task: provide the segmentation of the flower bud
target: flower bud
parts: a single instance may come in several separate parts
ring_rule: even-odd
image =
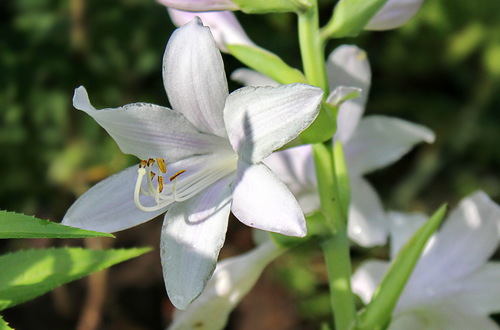
[[[255,46],[254,44],[248,37],[239,23],[236,17],[233,13],[228,11],[206,12],[189,12],[168,8],[171,19],[176,26],[181,26],[192,20],[196,16],[200,17],[205,25],[209,27],[220,50],[224,52],[228,52],[226,45],[231,44]]]
[[[385,4],[369,22],[364,28],[366,30],[387,30],[396,28],[404,24],[414,16],[422,4],[423,0],[388,0]]]

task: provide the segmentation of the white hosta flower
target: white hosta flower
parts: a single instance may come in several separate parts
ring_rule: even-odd
[[[239,9],[239,6],[231,0],[156,0],[160,3],[166,6],[181,10],[197,12],[212,11],[237,10]]]
[[[161,255],[167,291],[175,306],[183,310],[200,294],[214,269],[219,251],[224,241],[230,210],[242,222],[252,227],[294,236],[306,235],[305,219],[297,202],[289,190],[260,160],[293,139],[317,117],[323,93],[319,88],[302,84],[286,85],[274,88],[242,88],[229,95],[221,55],[208,29],[198,18],[174,32],[166,48],[163,66],[164,84],[173,110],[151,104],[137,103],[114,109],[97,110],[90,104],[86,90],[82,86],[75,91],[74,106],[92,116],[115,140],[124,153],[133,154],[142,160],[138,169],[134,166],[99,183],[78,199],[63,219],[64,224],[82,228],[108,232],[122,230],[145,222],[166,211],[161,237]]]
[[[441,228],[429,241],[408,282],[396,306],[389,329],[464,329],[500,329],[487,315],[500,312],[500,262],[487,262],[496,250],[500,241],[500,207],[483,192],[477,192],[462,200],[448,217]],[[370,260],[364,263],[358,268],[353,277],[353,289],[367,304],[388,268],[389,262]],[[391,255],[394,257],[404,243],[426,220],[422,215],[411,215],[393,212],[390,216],[392,221],[391,236]]]
[[[182,11],[168,7],[168,11],[172,21],[178,27],[183,25],[190,21],[197,16],[201,18],[206,26],[210,27],[211,31],[220,50],[226,52],[228,51],[226,45],[239,45],[256,46],[248,37],[238,21],[234,13],[227,11],[197,12]]]
[[[174,320],[168,329],[173,330],[195,329],[195,328],[212,330],[223,329],[231,312],[256,283],[265,267],[286,250],[277,246],[272,240],[269,239],[264,242],[247,253],[237,256],[225,259],[218,263],[215,271],[202,294],[184,311],[177,310],[174,316]]]
[[[416,14],[423,2],[423,0],[388,0],[382,8],[373,16],[364,29],[367,30],[387,30],[396,28],[401,26],[411,19]]]
[[[360,97],[343,102],[339,108],[338,128],[334,138],[343,144],[349,171],[352,197],[349,212],[348,232],[351,239],[361,246],[369,247],[386,243],[388,229],[386,216],[379,198],[375,191],[362,175],[391,164],[408,152],[414,145],[423,141],[431,143],[434,139],[434,134],[425,127],[394,118],[382,116],[371,116],[360,120],[364,111],[370,85],[371,73],[366,53],[355,46],[345,45],[339,47],[330,54],[327,64],[328,76],[332,92],[329,99],[337,89],[343,86],[351,86],[363,89]],[[305,213],[319,209],[320,205],[311,147],[306,145],[274,153],[264,160],[288,186],[297,198]],[[260,82],[257,74],[241,69],[234,72],[232,78],[245,84],[271,85],[269,78],[261,76]]]

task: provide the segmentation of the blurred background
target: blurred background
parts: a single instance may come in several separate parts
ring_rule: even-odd
[[[166,43],[174,28],[164,7],[151,0],[9,0],[0,2],[0,189],[0,209],[26,213],[58,222],[75,199],[98,181],[136,162],[134,157],[123,155],[105,131],[88,116],[72,107],[71,102],[74,88],[85,85],[95,108],[115,107],[138,101],[168,106],[161,75],[161,61]],[[366,113],[391,115],[425,125],[437,133],[437,141],[432,145],[422,145],[393,166],[369,175],[369,179],[380,193],[386,207],[397,210],[430,212],[443,202],[455,205],[459,199],[480,188],[500,202],[500,2],[491,0],[478,4],[465,0],[436,0],[425,2],[418,15],[401,29],[383,32],[366,32],[357,38],[332,41],[328,46],[328,52],[342,43],[356,44],[367,51],[373,72],[373,81]],[[153,252],[86,279],[77,281],[44,296],[4,312],[4,318],[18,329],[161,329],[169,323],[173,309],[166,296],[161,273],[158,250],[161,218],[118,234],[115,240],[0,240],[0,253],[24,248],[55,246],[87,246],[92,248],[150,246],[156,248]],[[300,252],[282,257],[269,268],[260,282],[231,317],[228,329],[315,329],[319,320],[329,320],[328,291],[322,258],[315,244],[303,246]],[[279,55],[292,66],[301,67],[296,36],[296,17],[290,14],[250,16],[236,13],[252,41]],[[225,257],[241,253],[253,247],[249,230],[234,219],[230,224],[227,242],[220,254]],[[386,249],[354,250],[355,256],[386,257]],[[329,19],[334,1],[322,0],[320,4],[323,24]],[[227,74],[242,66],[233,58],[224,54]],[[240,87],[231,82],[231,90]]]

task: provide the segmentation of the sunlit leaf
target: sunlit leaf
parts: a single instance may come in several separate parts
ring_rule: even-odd
[[[0,330],[10,330],[13,328],[9,327],[8,323],[4,320],[2,316],[0,316]]]
[[[446,213],[446,205],[442,205],[431,217],[411,238],[403,247],[391,264],[389,269],[374,294],[371,301],[364,310],[360,313],[358,329],[383,329],[390,319],[394,308],[421,254],[429,239],[438,228]]]
[[[95,237],[114,237],[113,235],[106,233],[84,230],[67,226],[61,225],[57,223],[22,214],[5,211],[0,211],[0,238],[72,238]]]
[[[303,74],[298,70],[289,66],[278,56],[268,51],[258,47],[252,46],[238,45],[232,44],[234,45],[226,45],[231,54],[244,64],[253,69],[258,71],[267,76],[282,84],[299,83],[305,83],[306,80]]]
[[[80,278],[118,263],[138,256],[148,252],[149,248],[118,249],[110,250],[93,250],[78,248],[49,248],[51,249],[28,250],[11,253],[0,257],[0,301],[0,310],[11,307],[41,295],[61,285]]]

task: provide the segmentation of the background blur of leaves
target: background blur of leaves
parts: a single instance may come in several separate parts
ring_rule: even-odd
[[[96,108],[113,107],[139,101],[168,105],[161,78],[161,62],[165,46],[173,27],[164,8],[151,0],[17,0],[0,2],[0,192],[0,208],[59,221],[74,199],[96,182],[135,162],[134,158],[122,154],[108,135],[92,119],[70,106],[74,87],[85,85]],[[401,29],[386,32],[364,33],[360,38],[340,40],[329,44],[328,52],[341,43],[354,43],[367,50],[374,74],[367,113],[396,116],[428,126],[437,133],[437,142],[430,146],[421,146],[394,166],[369,176],[388,206],[402,210],[431,210],[446,200],[453,204],[460,198],[477,189],[482,189],[499,202],[500,194],[500,1],[485,1],[480,4],[467,0],[433,0],[426,2],[417,17]],[[255,16],[237,14],[250,37],[257,43],[281,56],[292,65],[300,67],[294,16],[286,14]],[[276,276],[294,288],[292,294],[303,299],[299,307],[303,317],[313,318],[326,314],[326,296],[313,297],[322,278],[321,259],[297,256],[280,259],[278,264],[285,265]],[[332,5],[329,0],[321,2],[324,23],[330,17]],[[232,57],[224,56],[228,74],[240,66]],[[304,269],[304,263],[312,264],[312,272]],[[239,245],[234,238],[226,248]]]

